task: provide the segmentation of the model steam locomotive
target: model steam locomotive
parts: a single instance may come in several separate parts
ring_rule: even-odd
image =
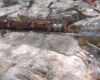
[[[0,21],[0,29],[3,29],[1,28],[6,29],[20,29],[18,28],[23,29],[29,29],[37,31],[56,31],[54,32],[59,31],[59,32],[61,31],[65,32],[63,31],[68,31],[66,24],[66,22],[58,23],[60,22],[55,22],[54,20],[52,21],[46,21],[43,23],[37,23],[35,20],[34,22],[30,21],[19,21],[9,20],[11,21],[7,20],[4,20]]]

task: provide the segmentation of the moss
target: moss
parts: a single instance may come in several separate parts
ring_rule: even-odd
[[[21,21],[21,18],[17,15],[14,13],[12,13],[16,16],[15,17],[11,17],[3,16],[0,17],[0,20],[6,20],[4,19],[11,20],[17,20]]]
[[[21,21],[20,17],[19,16],[15,14],[17,20]]]

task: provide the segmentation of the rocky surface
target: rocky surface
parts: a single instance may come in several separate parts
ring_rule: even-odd
[[[9,18],[13,19],[17,18],[18,13],[19,15],[19,17],[23,20],[31,20],[40,19],[44,21],[45,20],[59,19],[64,20],[67,22],[67,26],[68,26],[82,19],[91,18],[99,16],[100,12],[99,14],[99,2],[97,6],[98,7],[93,7],[93,6],[85,2],[81,0],[75,0],[77,1],[71,0],[48,0],[44,1],[38,0],[18,0],[18,4],[15,5],[17,6],[13,5],[15,6],[5,7],[0,9],[1,13],[0,11],[0,16],[5,18]]]
[[[70,6],[69,6],[65,4],[70,4],[72,7],[73,0],[71,4],[70,2],[72,1],[62,1],[64,0],[60,1],[54,0],[49,0],[45,1],[37,0],[38,1],[34,1],[32,5],[31,3],[32,3],[31,1],[27,7],[26,5],[25,9],[22,9],[19,13],[20,16],[23,15],[28,17],[29,19],[31,16],[31,19],[38,19],[36,18],[45,19],[58,19],[61,14],[56,14],[65,7],[66,8],[70,9]],[[67,14],[63,14],[63,16],[65,15]]]
[[[74,32],[80,32],[81,29],[86,25],[86,23],[95,21],[95,20],[99,20],[100,19],[100,14],[99,13],[100,13],[100,11],[99,11],[99,4],[100,4],[100,1],[97,2],[94,2],[94,3],[88,2],[89,0],[83,0],[86,1],[86,2],[78,2],[77,0],[75,4],[77,4],[77,7],[75,8],[79,12],[79,18],[81,19],[79,21],[77,21],[74,23],[70,25],[69,25],[69,29],[70,31],[74,31]],[[97,6],[94,6],[95,3]],[[97,26],[97,24],[95,26]],[[81,4],[79,5],[79,4]],[[86,2],[87,2],[87,3]],[[88,4],[87,4],[88,3]],[[90,3],[90,4],[89,3]]]
[[[82,30],[83,28],[86,24],[86,23],[90,23],[96,20],[99,20],[100,18],[100,16],[92,18],[87,18],[76,22],[70,25],[69,28],[69,29],[73,29],[75,31],[80,32],[81,28]],[[95,24],[93,25],[98,26],[98,24]]]
[[[67,26],[68,26],[78,21],[83,19],[85,22],[85,19],[89,18],[93,18],[98,16],[100,15],[99,10],[99,3],[98,1],[97,7],[95,7],[91,4],[88,4],[87,0],[85,3],[85,0],[84,1],[80,0],[66,0],[68,1],[64,0],[47,0],[43,1],[39,0],[18,0],[18,4],[14,5],[15,6],[4,7],[0,9],[1,13],[0,11],[0,16],[4,18],[5,20],[5,18],[9,18],[13,19],[17,18],[18,13],[19,15],[19,17],[23,20],[30,20],[41,19],[41,21],[48,20],[56,19],[65,20],[67,22]]]
[[[76,39],[65,34],[55,33],[49,33],[45,32],[43,33],[39,32],[25,31],[16,31],[5,34],[3,37],[0,37],[0,80],[99,80],[100,78],[100,62],[99,55],[93,50],[88,46],[83,46],[81,49],[78,45],[78,43]],[[80,0],[18,0],[18,4],[14,5],[15,6],[3,7],[4,3],[0,2],[0,17],[4,17],[4,19],[9,18],[7,17],[13,18],[18,16],[15,15],[19,14],[19,17],[23,20],[34,20],[38,18],[42,20],[46,20],[57,19],[65,20],[70,29],[73,29],[78,32],[84,27],[86,23],[100,18],[99,15],[100,15],[99,6],[95,7],[95,3],[92,4],[92,6],[89,4]],[[95,43],[99,46],[100,46],[100,43]]]
[[[31,32],[33,31],[29,32],[26,31],[26,32],[21,31],[23,32],[17,31],[19,32],[12,32],[4,35],[3,37],[5,41],[7,44],[9,43],[14,46],[18,46],[20,44],[25,44],[33,46],[39,48],[48,50],[55,51],[59,53],[61,53],[67,55],[72,55],[76,53],[77,51],[81,50],[79,46],[78,45],[77,41],[75,40],[71,37],[67,35],[63,34],[55,33],[56,34],[51,33],[43,32],[45,33],[39,32],[41,33],[35,32]]]
[[[61,35],[62,34],[51,34],[41,33],[31,32],[33,31],[28,32],[26,31],[22,32],[18,31],[20,32],[13,32],[5,34],[4,36],[0,38],[0,80],[95,80],[100,79],[99,76],[100,70],[98,66],[99,66],[99,59],[98,54],[93,53],[93,54],[90,53],[84,50],[80,49],[80,48],[77,43],[77,41],[73,38],[65,34]],[[56,49],[67,51],[66,54],[59,52],[61,51],[56,51]],[[68,53],[73,54],[69,56],[69,55],[67,56]],[[88,51],[89,51],[90,48],[88,48]],[[53,42],[52,43],[52,44],[49,43]],[[76,53],[74,52],[77,51]]]
[[[4,4],[1,0],[0,3],[0,8],[4,7]]]
[[[14,15],[14,13],[19,11],[21,7],[20,5],[16,5],[8,7],[0,8],[0,14],[1,18],[2,16],[6,16],[13,13]]]

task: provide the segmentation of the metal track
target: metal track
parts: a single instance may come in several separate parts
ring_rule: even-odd
[[[84,27],[82,29],[76,36],[85,36],[96,37],[100,37],[100,19],[90,22],[86,23]]]

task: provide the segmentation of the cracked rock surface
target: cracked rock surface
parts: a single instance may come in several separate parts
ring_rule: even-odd
[[[98,65],[99,67],[99,59],[98,55],[95,55],[83,50],[78,46],[77,41],[73,38],[65,34],[55,34],[57,33],[48,34],[44,32],[45,33],[40,33],[29,31],[31,32],[25,31],[18,31],[14,32],[11,32],[6,34],[2,37],[0,39],[0,80],[41,80],[95,80],[99,79],[99,75],[100,71]],[[67,53],[62,53],[59,51],[63,51]],[[69,55],[70,54],[72,55]]]

